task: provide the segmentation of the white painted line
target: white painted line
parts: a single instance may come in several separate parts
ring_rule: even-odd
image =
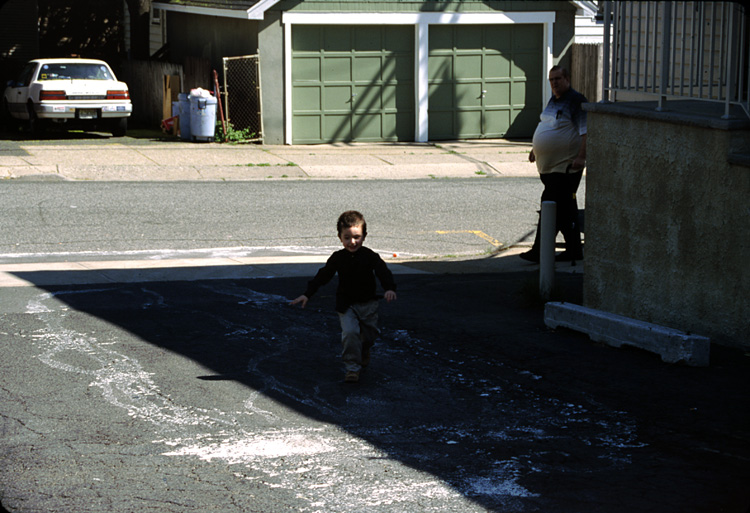
[[[328,257],[328,253],[324,255],[307,255],[219,258],[196,258],[145,260],[126,260],[26,263],[0,264],[0,288],[82,284],[121,283],[132,283],[162,281],[192,281],[212,279],[272,278],[298,276],[313,276],[319,267],[324,264]],[[388,266],[394,274],[424,274],[427,272],[412,269],[390,261]]]
[[[70,261],[76,261],[86,259],[103,259],[139,257],[155,260],[164,259],[187,258],[226,257],[230,258],[251,256],[259,253],[272,251],[283,253],[311,255],[328,254],[334,249],[338,249],[338,246],[322,247],[290,246],[239,246],[235,247],[202,248],[192,249],[177,249],[171,248],[147,250],[55,252],[19,253],[8,253],[0,254],[0,260],[13,261],[17,260],[21,261],[39,258],[50,260],[56,259]]]

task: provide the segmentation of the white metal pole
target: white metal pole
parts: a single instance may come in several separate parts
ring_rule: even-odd
[[[544,301],[549,301],[552,289],[554,285],[555,263],[556,214],[556,202],[550,201],[543,201],[541,208],[540,258],[540,274],[539,279],[540,295]]]

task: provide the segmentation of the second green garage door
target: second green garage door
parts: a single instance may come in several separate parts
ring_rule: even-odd
[[[414,141],[414,26],[358,26],[294,25],[292,34],[292,144],[309,144],[339,141]]]
[[[543,39],[542,24],[523,25],[432,25],[429,32],[429,140],[515,137],[531,137],[537,124],[543,101]]]

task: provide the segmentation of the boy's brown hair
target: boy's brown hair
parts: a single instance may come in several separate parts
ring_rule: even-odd
[[[367,225],[363,215],[357,211],[351,210],[343,213],[338,217],[337,226],[338,235],[340,236],[344,229],[356,226],[361,226],[363,236],[367,236]]]

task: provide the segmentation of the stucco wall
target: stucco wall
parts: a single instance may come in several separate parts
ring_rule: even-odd
[[[584,301],[586,306],[710,337],[714,343],[750,348],[750,273],[747,268],[747,258],[750,253],[750,168],[728,163],[728,155],[735,150],[732,142],[747,143],[747,131],[715,128],[699,123],[681,122],[608,111],[605,105],[588,114],[588,153],[586,211]]]

